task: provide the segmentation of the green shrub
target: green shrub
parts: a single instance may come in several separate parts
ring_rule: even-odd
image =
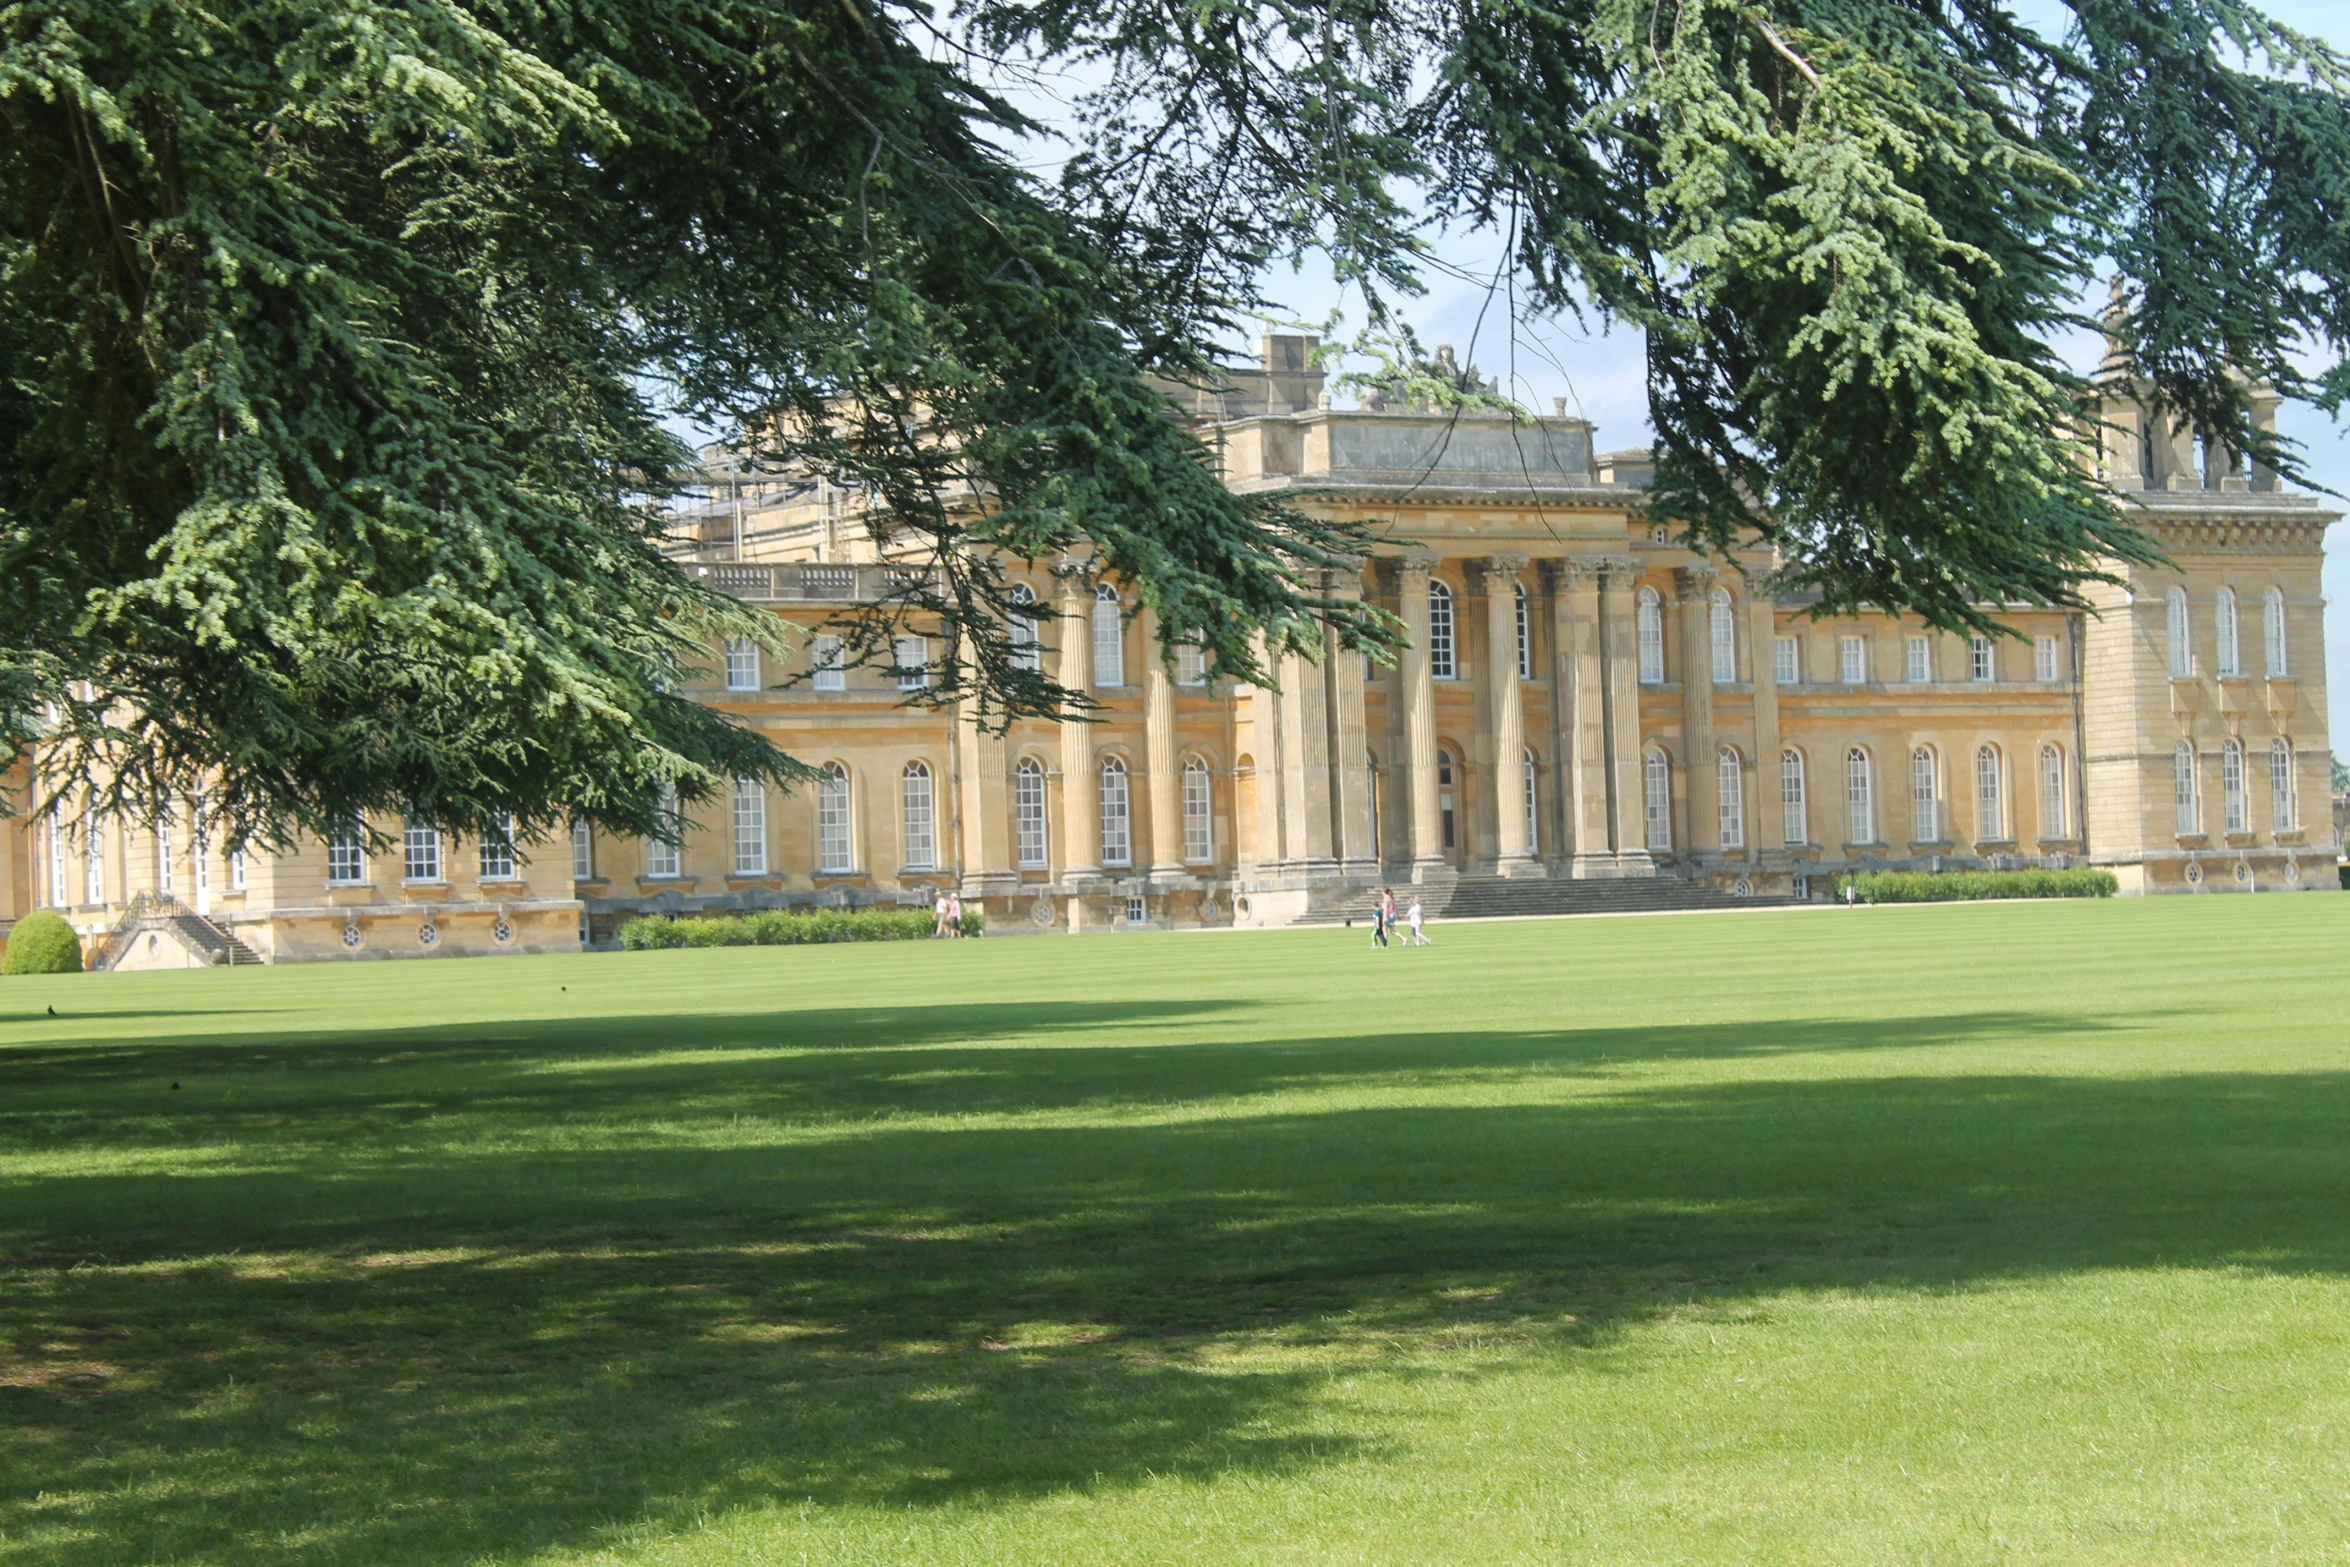
[[[1864,873],[1840,881],[1837,895],[1841,900],[1845,885],[1854,888],[1861,903],[1914,903],[1995,899],[2034,899],[2111,897],[2118,891],[2118,881],[2109,872],[2083,867],[2060,870],[1958,871],[1936,873],[1891,871]]]
[[[816,944],[836,942],[910,940],[932,936],[937,922],[930,910],[868,908],[864,909],[772,910],[737,916],[641,917],[625,923],[618,934],[626,950],[657,950],[670,948]],[[965,915],[967,930],[978,916]]]
[[[5,959],[0,961],[0,973],[19,975],[81,972],[83,964],[80,941],[64,918],[47,910],[34,912],[17,921],[7,937]]]
[[[980,936],[984,934],[985,921],[983,912],[977,909],[966,909],[961,918],[959,927],[962,935],[966,937]]]

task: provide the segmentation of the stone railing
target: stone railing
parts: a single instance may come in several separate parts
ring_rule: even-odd
[[[702,581],[740,599],[761,602],[872,602],[901,593],[925,581],[927,570],[872,564],[823,564],[808,562],[762,564],[688,561],[685,568]]]

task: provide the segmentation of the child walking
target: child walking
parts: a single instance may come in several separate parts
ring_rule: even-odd
[[[1410,945],[1423,946],[1433,944],[1423,931],[1423,909],[1419,896],[1415,894],[1409,906],[1407,918],[1411,933]]]

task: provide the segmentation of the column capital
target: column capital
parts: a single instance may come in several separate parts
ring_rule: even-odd
[[[1603,587],[1622,588],[1638,580],[1644,573],[1644,563],[1638,555],[1624,554],[1599,554],[1570,557],[1570,564],[1600,576]]]
[[[1674,574],[1677,592],[1684,597],[1708,595],[1721,575],[1720,568],[1710,563],[1702,562],[1677,567]]]

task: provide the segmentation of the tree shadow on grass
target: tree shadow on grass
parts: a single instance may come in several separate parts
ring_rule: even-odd
[[[1810,1288],[1921,1290],[2110,1267],[2240,1265],[2343,1273],[2350,1257],[2350,1074],[2211,1074],[2132,1079],[1977,1074],[1590,1084],[1613,1061],[1710,1052],[1700,1029],[1298,1041],[1263,1047],[999,1048],[996,1116],[895,1123],[869,1113],[894,1062],[902,1110],[951,1101],[970,1080],[902,1077],[906,1051],[830,1050],[747,1063],[742,1083],[681,1109],[667,1068],[623,1066],[569,1085],[596,1107],[576,1148],[549,1141],[562,1101],[513,1097],[521,1066],[491,1053],[386,1058],[383,1074],[442,1071],[479,1116],[512,1118],[510,1141],[353,1143],[340,1161],[300,1144],[279,1168],[173,1178],[76,1172],[0,1188],[9,1255],[0,1289],[0,1513],[15,1560],[64,1567],[163,1557],[441,1563],[576,1544],[768,1502],[924,1508],[1235,1472],[1282,1473],[1364,1450],[1317,1407],[1318,1354],[1387,1356],[1409,1366],[1468,1336],[1573,1356],[1677,1305]],[[1865,1026],[1782,1023],[1719,1028],[1711,1052],[2049,1039],[2078,1022],[2010,1016]],[[1347,1086],[1453,1080],[1469,1070],[1584,1081],[1579,1095],[1390,1105],[1345,1098]],[[766,1096],[845,1113],[837,1136],[679,1146]],[[613,1137],[610,1119],[668,1105],[672,1136]]]

